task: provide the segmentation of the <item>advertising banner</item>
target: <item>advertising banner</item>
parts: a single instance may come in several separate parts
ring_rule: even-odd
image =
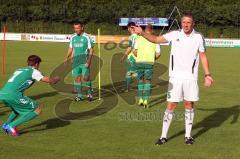
[[[69,34],[46,34],[18,33],[6,33],[6,35],[5,40],[16,41],[34,41],[53,42],[69,42],[71,39],[71,35]],[[205,41],[206,46],[209,47],[215,47],[222,48],[220,47],[231,48],[240,48],[240,40],[236,39],[210,39],[206,38]],[[128,44],[128,36],[114,35],[101,35],[99,41],[100,39],[100,43],[104,44],[109,43],[124,44]],[[90,35],[90,36],[94,43],[97,43],[98,39],[97,40],[97,36],[94,35]],[[3,40],[3,33],[0,33],[0,40]],[[169,43],[164,43],[166,44],[160,44],[163,45],[169,45]]]
[[[148,24],[152,24],[154,26],[168,26],[168,19],[166,18],[156,18],[152,17],[154,18],[120,18],[119,21],[119,26],[128,26],[126,25],[130,22],[134,22],[138,25],[142,26],[146,26]]]

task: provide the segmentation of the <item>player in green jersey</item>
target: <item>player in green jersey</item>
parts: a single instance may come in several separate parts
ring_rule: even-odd
[[[93,98],[92,94],[92,90],[90,78],[90,69],[91,61],[93,54],[93,49],[94,45],[89,35],[85,33],[84,32],[84,27],[83,23],[79,22],[78,22],[74,24],[74,29],[75,33],[72,37],[70,42],[69,47],[65,61],[66,62],[70,59],[72,59],[72,75],[75,79],[74,80],[74,88],[76,93],[77,91],[77,96],[75,97],[75,101],[79,101],[83,100],[82,89],[82,87],[87,87],[88,89],[87,96],[90,102]]]
[[[127,28],[128,26],[128,30],[131,35],[129,37],[129,42],[128,47],[125,52],[122,58],[121,57],[121,62],[125,60],[127,58],[126,62],[127,66],[126,81],[126,91],[128,92],[130,89],[130,85],[132,81],[133,76],[134,77],[137,77],[135,62],[136,64],[136,58],[134,54],[133,55],[133,51],[136,39],[138,38],[138,35],[134,33],[133,29],[130,27],[135,26],[136,26],[134,22],[130,22],[129,24],[128,22]]]
[[[136,59],[136,65],[139,83],[138,81],[138,90],[139,100],[138,104],[141,105],[142,105],[146,108],[148,108],[148,102],[151,90],[151,81],[153,74],[153,67],[155,60],[159,58],[160,56],[160,45],[158,44],[152,43],[148,41],[148,40],[141,36],[136,40],[136,43],[134,47],[135,51],[134,52],[137,58]],[[148,24],[145,29],[145,32],[149,34],[151,34],[153,33],[153,29],[152,25]]]
[[[24,91],[30,87],[36,82],[34,81],[41,81],[47,83],[53,84],[57,83],[60,79],[59,77],[50,78],[46,76],[43,76],[39,70],[38,70],[41,60],[40,56],[35,55],[31,55],[30,57],[29,55],[27,62],[28,62],[28,66],[16,70],[8,80],[7,82],[0,91],[0,101],[1,101],[8,107],[12,110],[12,111],[9,117],[2,127],[5,132],[13,136],[18,136],[19,134],[16,128],[17,126],[21,124],[29,121],[39,115],[43,106],[38,104],[32,99],[24,95]]]

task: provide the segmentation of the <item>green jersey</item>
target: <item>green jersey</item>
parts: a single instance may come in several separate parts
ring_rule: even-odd
[[[134,48],[134,47],[136,40],[138,37],[138,35],[136,34],[131,34],[133,35],[129,36],[129,48],[130,46],[133,50]],[[128,60],[131,61],[135,61],[136,59],[136,58],[133,53],[132,51],[128,56]]]
[[[89,34],[86,33],[82,33],[85,35],[89,37],[91,42],[91,47],[92,49],[95,45],[94,41]]]
[[[73,64],[76,65],[82,64],[86,64],[88,58],[89,50],[89,49],[93,47],[93,43],[89,36],[85,33],[84,33],[80,35],[74,34],[73,35],[70,42],[69,47],[72,48],[73,48]]]
[[[8,80],[7,82],[2,89],[2,91],[7,92],[17,93],[21,93],[25,91],[27,89],[32,86],[32,84],[36,81],[40,81],[43,77],[43,75],[37,70],[30,66],[22,68],[16,70]]]

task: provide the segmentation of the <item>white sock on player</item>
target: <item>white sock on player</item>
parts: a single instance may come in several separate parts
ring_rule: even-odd
[[[191,137],[191,132],[193,123],[194,115],[194,109],[185,109],[185,137]]]
[[[161,138],[167,138],[168,129],[169,129],[173,116],[173,111],[171,111],[167,109],[164,114],[163,120],[162,133]]]

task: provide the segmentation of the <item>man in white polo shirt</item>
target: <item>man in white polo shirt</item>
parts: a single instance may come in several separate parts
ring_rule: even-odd
[[[169,66],[169,84],[167,96],[167,108],[164,114],[163,122],[162,133],[161,137],[157,140],[156,145],[166,144],[167,140],[167,133],[173,117],[173,112],[179,102],[184,101],[185,111],[185,143],[190,145],[194,143],[194,140],[191,136],[192,124],[193,126],[194,111],[193,107],[194,103],[199,100],[199,90],[197,82],[198,76],[198,72],[199,58],[201,59],[202,65],[205,73],[204,86],[209,87],[213,84],[213,79],[210,74],[208,61],[205,52],[206,51],[204,39],[202,35],[194,30],[194,19],[191,13],[187,13],[182,16],[181,21],[181,30],[172,31],[161,36],[155,36],[150,34],[146,34],[139,26],[134,28],[136,32],[150,41],[156,43],[163,43],[170,42],[171,46],[171,50]]]

